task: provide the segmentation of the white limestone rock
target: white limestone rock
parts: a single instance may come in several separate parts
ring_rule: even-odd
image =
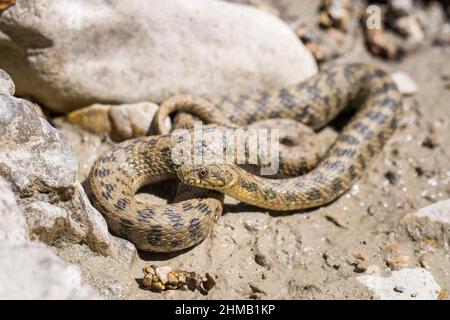
[[[416,241],[425,240],[434,240],[442,246],[446,246],[450,245],[450,199],[440,201],[424,207],[413,213],[407,214],[402,220],[410,236]]]
[[[422,268],[409,268],[398,271],[394,271],[390,277],[383,277],[376,275],[363,275],[355,278],[370,289],[373,292],[374,296],[382,300],[436,300],[441,289],[434,279],[433,275],[428,271]]]
[[[36,242],[32,242],[28,244],[17,246],[0,246],[0,285],[0,299],[59,299],[63,300],[70,299],[99,299],[100,295],[91,287],[82,280],[80,269],[74,265],[69,265],[60,260],[51,250],[41,243]]]
[[[0,244],[16,244],[23,244],[29,241],[27,224],[24,217],[17,204],[13,193],[10,189],[9,185],[5,179],[0,176]]]
[[[14,83],[8,73],[7,74],[4,70],[0,69],[0,93],[1,93],[9,95],[14,95],[15,91],[15,87]]]
[[[41,0],[19,1],[0,15],[0,67],[7,70],[15,81],[17,94],[31,96],[43,105],[56,111],[66,112],[95,103],[126,103],[142,101],[160,101],[169,96],[176,94],[211,95],[237,93],[247,93],[251,91],[294,84],[316,73],[317,67],[312,56],[288,26],[276,17],[251,7],[214,0],[187,1],[183,0],[133,0],[125,1],[81,0],[63,1]]]

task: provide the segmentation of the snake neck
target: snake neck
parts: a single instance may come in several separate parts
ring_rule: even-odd
[[[307,81],[303,87],[304,92],[309,92],[313,89],[308,90],[311,81],[316,84],[312,87],[321,100],[319,104],[320,110],[315,111],[316,105],[313,101],[305,110],[305,114],[310,114],[306,121],[317,127],[322,126],[324,118],[328,121],[333,118],[351,102],[356,103],[357,112],[342,130],[341,134],[317,167],[306,175],[295,178],[276,180],[254,176],[236,167],[231,168],[239,178],[237,182],[221,191],[239,200],[263,208],[282,211],[303,209],[326,204],[336,199],[352,186],[357,179],[361,176],[371,160],[379,153],[396,128],[397,117],[401,106],[401,96],[390,76],[381,70],[363,65],[357,64],[351,64],[339,69],[330,69],[314,79]],[[329,87],[333,84],[332,77],[343,80],[334,87]],[[316,115],[315,119],[311,118]]]

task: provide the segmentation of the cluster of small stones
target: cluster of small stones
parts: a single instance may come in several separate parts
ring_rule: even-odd
[[[216,284],[213,278],[207,273],[203,276],[192,272],[181,270],[174,270],[167,266],[158,267],[153,265],[143,268],[144,276],[142,282],[143,288],[148,288],[153,291],[158,292],[169,290],[188,290],[195,291],[196,289],[205,296]]]

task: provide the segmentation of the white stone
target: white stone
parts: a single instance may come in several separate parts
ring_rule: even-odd
[[[23,215],[17,204],[13,193],[10,189],[9,184],[0,175],[0,244],[22,244],[29,241],[27,224]]]
[[[439,222],[447,224],[450,224],[450,199],[446,199],[419,209],[415,214],[416,217],[422,218],[426,217],[435,222]]]
[[[125,239],[120,238],[111,236],[110,255],[117,261],[124,261],[127,265],[131,266],[136,260],[138,255],[137,250],[134,244]]]
[[[405,72],[401,71],[396,71],[391,74],[391,75],[398,88],[399,91],[404,95],[412,95],[416,93],[417,91],[417,85],[413,79]]]
[[[398,299],[405,300],[436,300],[441,289],[439,285],[435,281],[433,275],[428,271],[422,268],[408,268],[397,271],[393,271],[390,277],[383,277],[376,275],[366,275],[358,276],[356,279],[367,287],[378,298],[382,300],[394,300]]]
[[[140,0],[118,1],[88,0],[55,1],[50,0],[21,1],[4,11],[0,17],[0,67],[8,71],[15,81],[17,94],[35,97],[39,103],[56,111],[65,112],[95,103],[126,103],[142,101],[160,101],[169,96],[176,94],[211,95],[241,93],[298,83],[317,72],[317,66],[312,56],[288,26],[278,18],[256,8],[213,0]]]
[[[51,229],[56,227],[55,225],[58,219],[67,219],[68,214],[66,210],[43,201],[36,201],[26,205],[23,209],[28,223],[28,224],[32,230],[35,229]]]
[[[121,141],[143,136],[147,135],[153,119],[158,107],[156,104],[149,102],[138,102],[140,103],[114,105],[96,104],[69,113],[63,118],[68,122],[74,124],[96,134],[107,134],[115,141]],[[166,118],[166,125],[170,126],[170,118]]]
[[[64,189],[69,188],[76,180],[76,175],[78,166],[75,154],[69,142],[43,118],[39,117],[32,103],[26,100],[0,94],[0,173],[9,177],[8,180],[21,192],[26,192],[30,193],[51,188]]]
[[[14,95],[15,91],[15,86],[11,78],[8,73],[7,73],[1,69],[0,70],[0,93],[6,94],[9,95]]]
[[[76,187],[76,193],[73,202],[73,211],[78,219],[81,219],[81,223],[86,230],[86,239],[90,247],[100,252],[106,253],[110,243],[110,236],[107,224],[104,218],[91,204],[81,185],[77,182]]]
[[[163,267],[159,267],[155,269],[156,274],[160,280],[162,284],[163,284],[167,283],[168,279],[168,275],[172,270],[172,268],[168,266],[161,266]]]
[[[60,260],[53,252],[42,244],[36,242],[32,242],[28,244],[17,246],[0,246],[0,299],[100,299],[99,294],[82,280],[80,269],[76,266],[72,265],[68,265]]]
[[[405,215],[405,216],[402,220],[410,237],[417,241],[426,241],[433,240],[443,246],[448,246],[450,243],[450,198],[424,207],[416,212]]]

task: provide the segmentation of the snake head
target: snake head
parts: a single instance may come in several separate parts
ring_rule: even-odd
[[[223,164],[194,165],[184,164],[178,168],[177,175],[182,182],[188,185],[217,190],[223,190],[233,185],[237,178],[237,174],[232,169],[231,165]]]

